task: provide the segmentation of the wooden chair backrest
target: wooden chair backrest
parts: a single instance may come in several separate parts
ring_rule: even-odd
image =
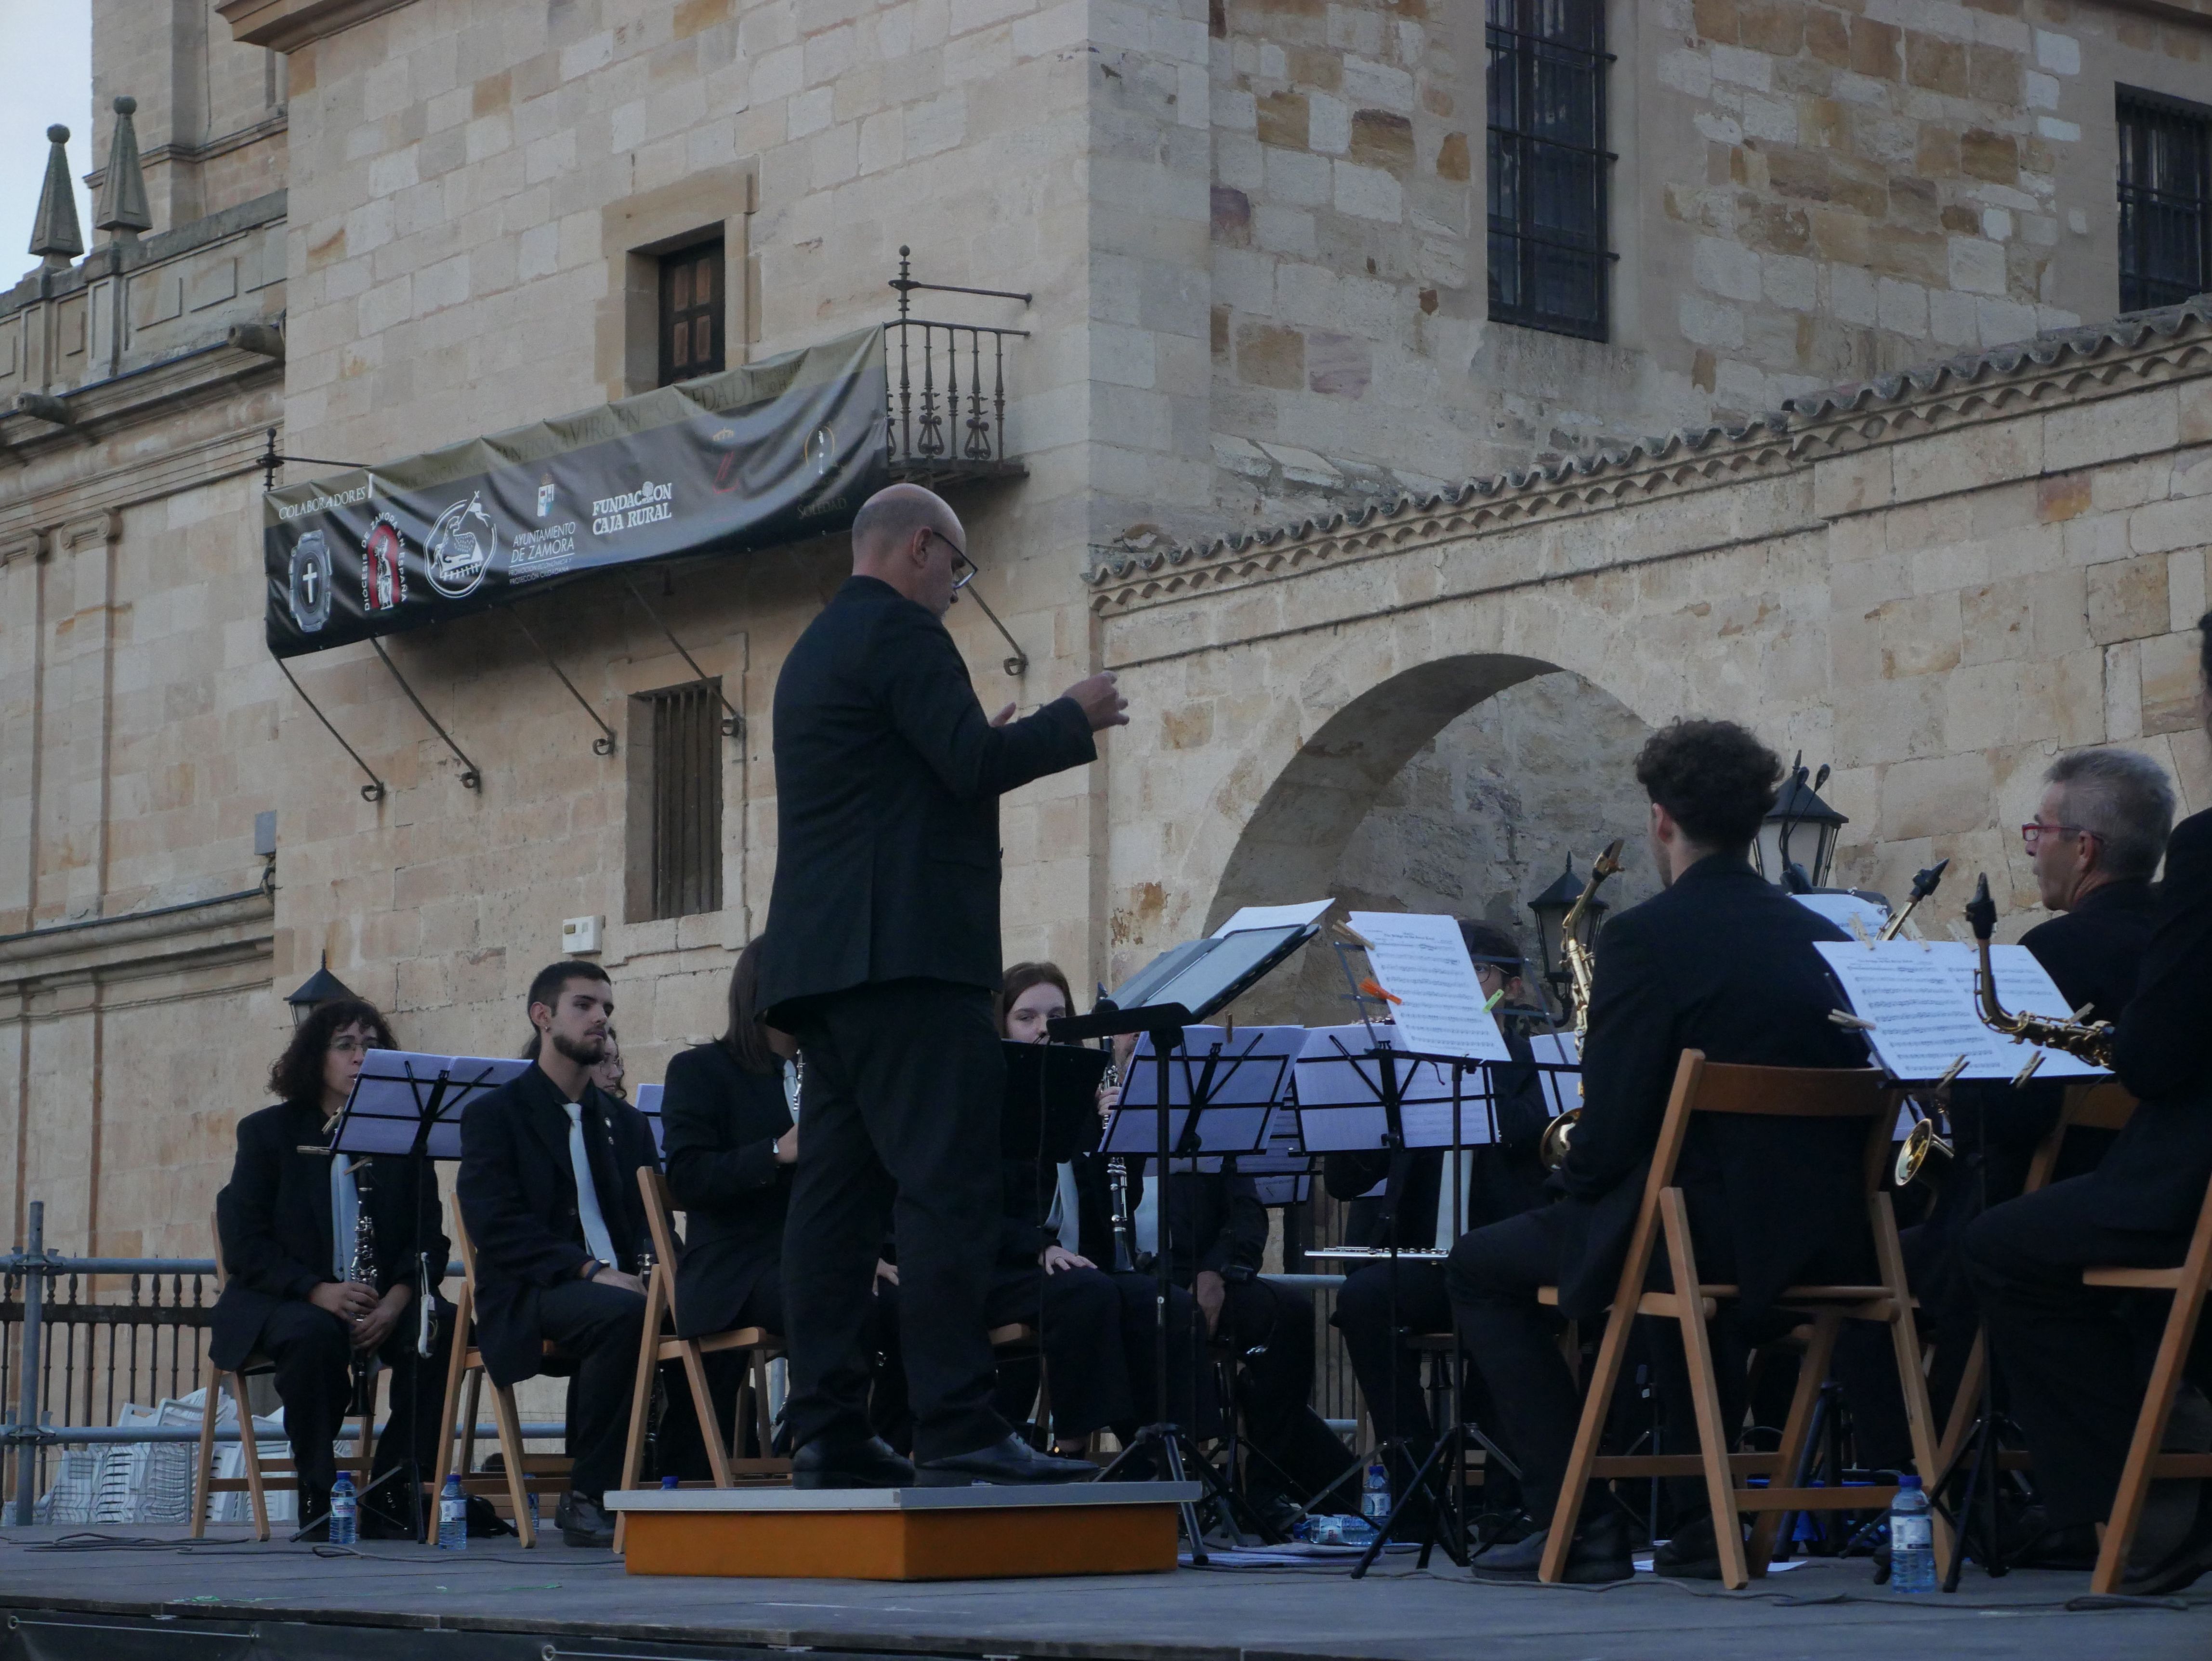
[[[2066,1087],[2058,1119],[2035,1149],[2024,1184],[2023,1192],[2036,1192],[2047,1183],[2056,1168],[2068,1130],[2077,1127],[2116,1131],[2124,1128],[2138,1104],[2137,1099],[2116,1078],[2075,1081]]]
[[[220,1201],[210,1212],[210,1225],[216,1291],[219,1296],[227,1283],[227,1268],[220,1221]]]
[[[672,1323],[676,1320],[675,1292],[678,1255],[672,1223],[672,1201],[664,1172],[652,1165],[641,1165],[636,1172],[656,1262],[655,1277],[665,1277],[665,1296]]]
[[[465,1287],[472,1305],[476,1275],[475,1250],[459,1206],[457,1202],[453,1208],[453,1238],[463,1267]]]

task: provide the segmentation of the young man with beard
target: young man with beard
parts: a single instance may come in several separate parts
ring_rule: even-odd
[[[611,1547],[614,1528],[600,1506],[605,1489],[618,1480],[645,1306],[637,1256],[647,1237],[636,1171],[658,1164],[651,1129],[638,1110],[605,1094],[590,1076],[605,1056],[614,1001],[606,972],[596,964],[575,960],[550,965],[536,977],[528,993],[528,1015],[539,1041],[532,1069],[466,1108],[456,1197],[476,1253],[477,1342],[494,1383],[510,1385],[543,1371],[543,1344],[550,1339],[570,1366],[566,1446],[574,1463],[570,1492],[560,1501],[556,1519],[569,1545]]]

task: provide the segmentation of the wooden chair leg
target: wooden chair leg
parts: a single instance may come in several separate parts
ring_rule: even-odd
[[[1717,1375],[1707,1332],[1684,1198],[1680,1189],[1668,1189],[1661,1196],[1661,1213],[1675,1293],[1723,1582],[1730,1590],[1743,1590],[1749,1579],[1729,1458],[1732,1440],[1723,1421]]]
[[[659,1360],[662,1307],[665,1295],[665,1277],[655,1275],[649,1278],[626,1436],[620,1486],[623,1490],[635,1488],[641,1469],[643,1450],[647,1430],[653,1377]],[[613,1548],[617,1556],[623,1553],[626,1536],[626,1514],[617,1514]]]
[[[720,1421],[714,1409],[701,1354],[696,1342],[685,1342],[680,1346],[681,1359],[709,1463],[711,1480],[716,1488],[728,1488],[735,1484]],[[741,1435],[742,1417],[733,1410],[731,1437],[733,1440]]]
[[[213,1477],[213,1457],[221,1393],[220,1375],[211,1368],[205,1392],[201,1431],[197,1451],[193,1486],[194,1506],[190,1537],[196,1540],[204,1537],[208,1512],[213,1499],[210,1485]]]
[[[473,1473],[477,1426],[482,1410],[482,1389],[483,1375],[480,1366],[468,1375],[463,1416],[461,1472],[465,1478]]]
[[[2202,1311],[2206,1278],[2203,1265],[2193,1265],[2197,1270],[2176,1293],[2153,1368],[2143,1408],[2138,1417],[2110,1517],[2106,1524],[2092,1580],[2092,1591],[2103,1596],[2120,1593],[2129,1552],[2148,1496],[2152,1465],[2159,1455]]]
[[[1931,1482],[1951,1469],[1957,1459],[1980,1402],[1988,1357],[1986,1329],[1978,1326],[1936,1457],[1936,1469],[1926,1479]]]
[[[241,1463],[246,1481],[257,1542],[266,1542],[271,1536],[257,1439],[243,1378],[235,1372],[218,1375],[230,1390],[236,1407],[241,1447]],[[297,1471],[296,1450],[293,1465]]]
[[[432,1546],[437,1543],[441,1500],[447,1477],[454,1471],[454,1442],[458,1429],[457,1419],[467,1349],[465,1325],[458,1325],[453,1334],[441,1402],[438,1448],[427,1509],[427,1540]],[[473,1390],[470,1403],[473,1409]]]
[[[1891,1313],[1888,1323],[1915,1464],[1924,1485],[1936,1483],[1946,1468],[1936,1436],[1911,1299],[1911,1291],[1890,1195],[1877,1190],[1871,1202],[1873,1231],[1879,1269],[1890,1294]],[[1956,1543],[1949,1524],[1940,1511],[1932,1513],[1931,1541],[1937,1576],[1947,1577]],[[1953,1421],[1964,1432],[1954,1407]]]
[[[1618,1299],[1609,1314],[1585,1395],[1577,1433],[1549,1525],[1549,1533],[1540,1570],[1540,1580],[1556,1584],[1562,1578],[1604,1428],[1611,1397],[1623,1365],[1635,1308],[1632,1299]]]
[[[512,1387],[495,1384],[492,1392],[495,1419],[515,1527],[522,1549],[530,1549],[536,1545],[536,1530],[530,1518],[527,1495],[527,1476],[524,1469],[522,1441]]]
[[[1844,1317],[1841,1310],[1824,1310],[1816,1316],[1813,1335],[1807,1348],[1783,1430],[1771,1483],[1775,1486],[1796,1486],[1809,1436],[1813,1416],[1822,1384],[1826,1378]],[[1763,1578],[1771,1560],[1781,1524],[1789,1513],[1771,1509],[1759,1513],[1753,1524],[1747,1566],[1751,1575]]]

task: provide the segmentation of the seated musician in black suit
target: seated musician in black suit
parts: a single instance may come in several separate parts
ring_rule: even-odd
[[[680,1052],[667,1066],[662,1107],[667,1177],[672,1200],[685,1212],[683,1247],[676,1274],[677,1334],[693,1338],[750,1325],[780,1335],[786,1330],[781,1255],[799,1135],[793,1114],[798,1047],[790,1037],[758,1021],[756,1001],[760,941],[744,946],[731,971],[726,1029],[717,1040]],[[724,1351],[703,1358],[720,1422],[729,1426],[746,1364],[742,1355]],[[679,1429],[680,1447],[664,1450],[686,1474],[704,1475],[704,1450],[690,1448],[691,1434]]]
[[[375,1447],[376,1476],[411,1457],[424,1473],[435,1468],[438,1390],[441,1389],[453,1311],[441,1303],[431,1361],[419,1361],[416,1307],[422,1259],[429,1260],[431,1285],[442,1280],[447,1258],[434,1180],[416,1188],[407,1159],[383,1156],[360,1162],[310,1151],[326,1141],[370,1048],[396,1048],[384,1017],[369,1003],[345,999],[317,1006],[270,1072],[270,1086],[281,1100],[240,1122],[234,1171],[216,1205],[228,1279],[210,1315],[210,1356],[216,1366],[234,1371],[257,1351],[276,1363],[275,1381],[300,1482],[299,1515],[304,1524],[325,1515],[334,1475],[333,1440],[355,1398],[354,1365],[371,1356],[392,1370],[389,1421]],[[414,1499],[401,1484],[385,1483],[362,1512],[362,1531],[371,1537],[413,1537]],[[365,1210],[374,1231],[375,1262],[371,1282],[353,1279],[356,1218]]]
[[[569,1544],[611,1546],[613,1529],[599,1502],[620,1475],[645,1304],[637,1260],[648,1238],[635,1172],[657,1162],[651,1128],[637,1110],[605,1096],[589,1077],[602,1058],[614,999],[604,969],[574,960],[541,970],[528,991],[528,1015],[541,1043],[533,1066],[518,1079],[479,1098],[464,1110],[456,1197],[476,1251],[477,1342],[494,1383],[509,1385],[544,1371],[544,1343],[552,1342],[572,1372],[568,1396],[567,1449],[574,1461],[571,1488],[556,1508],[556,1521]]]
[[[2117,1023],[2131,999],[2155,922],[2152,878],[2172,828],[2176,796],[2165,772],[2151,757],[2124,749],[2072,751],[2051,764],[2034,820],[2021,827],[2043,905],[2056,914],[2021,936],[2072,1010],[2087,1007],[2092,1019]],[[2037,1079],[2018,1088],[2000,1081],[1961,1082],[1951,1087],[1948,1114],[1957,1159],[1923,1223],[1903,1232],[1902,1242],[1923,1339],[1934,1346],[1929,1390],[1937,1424],[1946,1423],[1981,1314],[1960,1255],[1966,1229],[1985,1208],[2021,1196],[2035,1149],[2057,1122],[2066,1084]],[[1869,1324],[1851,1323],[1841,1336],[1836,1369],[1850,1397],[1858,1454],[1869,1469],[1904,1469],[1911,1447],[1887,1333]],[[2023,1518],[2020,1562],[2061,1567],[2094,1561],[2095,1532],[2085,1518],[2048,1532]],[[2079,1129],[2067,1136],[2054,1177],[2063,1178],[2093,1171],[2112,1140],[2109,1133]]]
[[[1843,932],[1759,877],[1747,855],[1782,776],[1777,757],[1740,726],[1683,721],[1655,734],[1637,757],[1637,776],[1650,798],[1650,845],[1662,891],[1610,919],[1600,937],[1583,1070],[1583,1114],[1556,1182],[1561,1201],[1470,1232],[1454,1247],[1447,1277],[1462,1337],[1496,1401],[1501,1439],[1522,1467],[1526,1508],[1541,1522],[1555,1504],[1579,1421],[1578,1391],[1558,1346],[1559,1319],[1600,1320],[1614,1292],[1682,1051],[1694,1047],[1716,1062],[1806,1068],[1864,1066],[1864,1044],[1827,1019],[1838,998],[1813,941],[1844,939]],[[1740,1320],[1760,1315],[1784,1285],[1871,1273],[1860,1185],[1864,1129],[1859,1123],[1749,1118],[1694,1122],[1678,1166],[1702,1275],[1741,1285],[1745,1296],[1714,1323],[1724,1424],[1741,1422],[1746,1367]],[[1629,1539],[1619,1512],[1595,1498],[1587,1504],[1565,1573],[1574,1581],[1622,1579],[1632,1573]],[[1715,1573],[1710,1523],[1677,1530],[1665,1573]],[[1477,1558],[1484,1573],[1534,1578],[1544,1548],[1543,1531]],[[1673,1424],[1694,1423],[1681,1373],[1680,1344],[1655,1343]],[[1559,1313],[1537,1302],[1544,1285],[1560,1288]]]
[[[2148,1348],[2141,1343],[2127,1294],[2081,1285],[2084,1266],[2168,1267],[2181,1262],[2212,1177],[2212,812],[2198,812],[2176,826],[2167,844],[2153,934],[2115,1035],[2115,1074],[2142,1104],[2096,1169],[1989,1209],[1967,1229],[1964,1251],[2014,1416],[2026,1436],[2051,1524],[2061,1527],[2097,1524],[2109,1514],[2144,1392]],[[2212,1486],[2179,1482],[2154,1484],[2153,1506],[2172,1520],[2145,1515],[2124,1589],[2147,1595],[2176,1591],[2212,1569]],[[2204,719],[2212,727],[2212,613],[2199,621]],[[2176,1406],[2177,1423],[2206,1417],[2199,1397]],[[2143,1301],[2159,1323],[2166,1313],[2163,1297]]]
[[[1338,1296],[1334,1317],[1380,1442],[1399,1444],[1391,1449],[1393,1482],[1400,1492],[1435,1440],[1417,1354],[1405,1342],[1407,1335],[1449,1330],[1451,1318],[1442,1263],[1400,1262],[1395,1271],[1386,1262],[1352,1269]],[[1417,1148],[1334,1153],[1324,1156],[1322,1178],[1331,1197],[1353,1202],[1353,1225],[1346,1243],[1382,1250],[1395,1234],[1399,1249],[1431,1250],[1451,1232],[1452,1211],[1443,1184],[1444,1150]],[[1496,1139],[1461,1153],[1467,1179],[1462,1231],[1483,1227],[1544,1202],[1540,1145],[1549,1116],[1539,1074],[1530,1064],[1497,1069]],[[1509,934],[1492,924],[1463,920],[1459,923],[1485,997],[1504,994],[1497,1018],[1516,1063],[1533,1061],[1528,1031],[1541,1019],[1512,1013],[1529,1001],[1519,947]],[[1491,1416],[1478,1407],[1470,1415],[1480,1423]]]

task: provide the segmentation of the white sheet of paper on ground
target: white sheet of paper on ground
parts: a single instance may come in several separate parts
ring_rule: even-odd
[[[1960,943],[1878,942],[1870,946],[1855,941],[1814,943],[1843,987],[1854,1013],[1876,1024],[1868,1036],[1883,1067],[1901,1081],[1922,1082],[1941,1077],[1961,1054],[1968,1062],[1960,1078],[2007,1082],[2018,1074],[2034,1047],[2015,1043],[1983,1025],[1978,1012],[1974,985],[1976,949]],[[2048,975],[2023,946],[1999,945],[1991,951],[2000,999],[2010,1008],[2062,1017],[2070,1013]],[[2045,1050],[2037,1076],[2046,1078],[2097,1076],[2103,1071],[2061,1052]]]
[[[1212,938],[1223,938],[1230,934],[1262,928],[1304,925],[1317,922],[1334,902],[1333,898],[1315,902],[1267,906],[1242,907],[1212,933]]]
[[[1874,940],[1889,920],[1890,909],[1848,891],[1792,895],[1801,904],[1851,934],[1853,917],[1857,918],[1859,931],[1869,940]]]
[[[1370,1054],[1375,1046],[1401,1050],[1408,1047],[1407,1036],[1388,1025],[1357,1025],[1309,1030],[1296,1069],[1300,1133],[1308,1153],[1375,1149],[1382,1146],[1387,1121],[1380,1100],[1382,1062]],[[1401,1120],[1407,1147],[1439,1147],[1452,1145],[1454,1128],[1453,1082],[1450,1070],[1434,1062],[1400,1062]],[[1462,1076],[1458,1111],[1459,1142],[1466,1147],[1492,1141],[1492,1117],[1486,1074],[1479,1070]]]
[[[1392,1006],[1393,1019],[1412,1048],[1431,1054],[1502,1062],[1512,1058],[1494,1017],[1486,1010],[1474,968],[1455,920],[1443,915],[1352,912],[1350,925],[1370,943],[1367,955],[1378,983],[1401,1001]]]

